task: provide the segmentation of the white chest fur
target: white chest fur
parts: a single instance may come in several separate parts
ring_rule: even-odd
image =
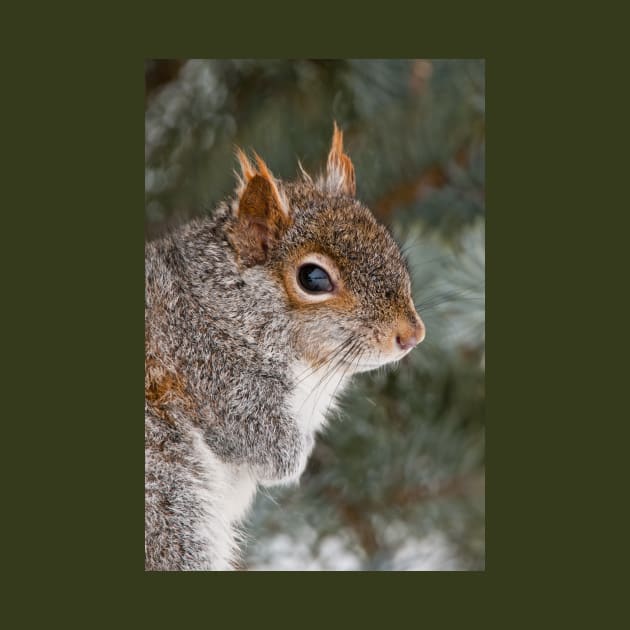
[[[253,499],[256,489],[256,482],[246,467],[229,465],[221,461],[206,445],[199,431],[194,431],[193,436],[196,457],[202,468],[202,473],[196,488],[198,507],[204,515],[199,523],[196,535],[206,548],[208,566],[213,569],[226,570],[232,568],[232,562],[236,555],[236,544],[237,526],[245,515]]]
[[[297,362],[293,368],[295,381],[297,385],[291,399],[291,406],[296,420],[305,433],[312,434],[323,426],[327,417],[335,406],[335,397],[340,394],[347,380],[341,369],[331,373],[325,366],[315,371],[305,363]]]

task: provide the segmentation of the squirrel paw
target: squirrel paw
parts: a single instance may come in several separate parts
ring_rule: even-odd
[[[256,467],[255,472],[258,482],[262,485],[267,487],[272,486],[297,484],[306,467],[310,455],[313,449],[315,441],[312,434],[300,435],[300,448],[288,457],[283,457],[282,460],[271,466],[271,471],[268,465]]]

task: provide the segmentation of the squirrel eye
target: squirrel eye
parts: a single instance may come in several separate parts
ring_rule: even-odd
[[[312,293],[331,292],[333,289],[333,285],[326,271],[320,267],[314,264],[304,264],[299,270],[298,276],[301,286],[307,291]]]

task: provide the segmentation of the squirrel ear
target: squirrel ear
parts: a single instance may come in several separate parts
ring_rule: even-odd
[[[241,261],[247,266],[251,266],[262,263],[266,260],[268,252],[279,239],[291,222],[287,201],[276,180],[262,159],[256,155],[257,168],[253,166],[247,157],[241,150],[237,148],[237,158],[240,163],[242,174],[236,191],[237,197],[233,207],[236,217],[236,221],[230,233],[230,239]]]
[[[328,192],[345,194],[354,196],[356,192],[356,183],[354,167],[349,157],[343,151],[343,132],[340,130],[335,121],[331,148],[328,156],[326,174],[325,178],[320,179],[319,183],[322,188]]]

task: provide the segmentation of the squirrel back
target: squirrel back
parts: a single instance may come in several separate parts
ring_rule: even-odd
[[[229,569],[234,566],[239,526],[258,486],[298,481],[319,431],[336,397],[351,376],[400,359],[424,338],[424,327],[414,307],[406,263],[392,236],[357,199],[353,164],[343,150],[342,134],[335,126],[326,172],[315,181],[304,171],[295,183],[277,180],[259,156],[254,164],[238,150],[241,172],[233,199],[220,205],[211,218],[195,220],[162,239],[148,244],[145,253],[145,569],[152,570]]]

